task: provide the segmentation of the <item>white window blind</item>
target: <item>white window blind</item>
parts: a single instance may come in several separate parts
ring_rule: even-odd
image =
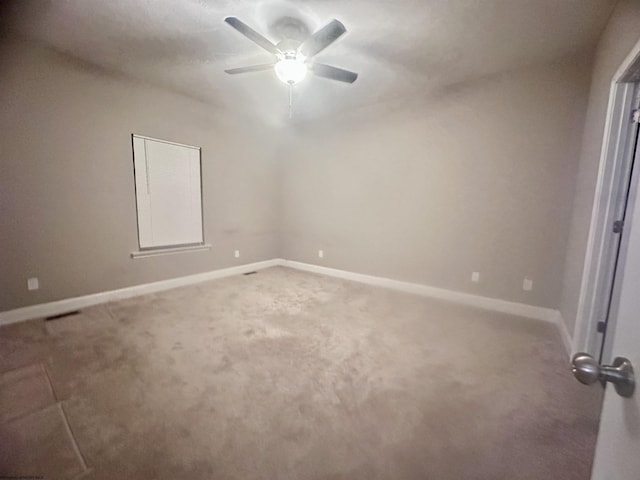
[[[139,245],[140,249],[149,249],[203,244],[200,148],[177,144],[165,141],[133,135],[133,145]]]

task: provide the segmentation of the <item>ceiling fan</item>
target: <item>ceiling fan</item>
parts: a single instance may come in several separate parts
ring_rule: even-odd
[[[293,39],[284,39],[276,45],[257,32],[236,17],[226,17],[225,22],[268,52],[276,56],[276,60],[271,63],[228,69],[224,71],[232,75],[273,69],[280,80],[284,83],[292,86],[304,79],[308,71],[320,77],[347,83],[352,83],[357,79],[358,74],[344,69],[311,61],[311,58],[326,48],[347,31],[344,25],[337,20],[333,20],[301,42]]]

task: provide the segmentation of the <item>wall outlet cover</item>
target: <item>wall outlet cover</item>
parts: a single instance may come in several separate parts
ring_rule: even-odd
[[[240,257],[240,253],[239,250],[235,250],[234,252],[234,256],[235,258],[239,258]]]
[[[29,291],[38,290],[39,288],[39,282],[38,278],[34,277],[32,277],[27,279],[27,287]]]
[[[319,250],[318,252],[318,256],[319,258],[323,258],[324,257],[324,253],[323,250]]]
[[[525,278],[523,281],[523,290],[526,291],[531,291],[533,287],[533,282],[531,279]]]
[[[472,274],[471,278],[472,282],[477,283],[480,281],[480,276],[479,272],[472,272]]]

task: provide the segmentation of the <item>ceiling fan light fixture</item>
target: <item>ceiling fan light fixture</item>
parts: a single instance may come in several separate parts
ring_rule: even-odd
[[[307,67],[303,60],[292,58],[284,58],[277,62],[274,67],[274,70],[279,80],[288,85],[295,85],[304,79],[307,73]]]

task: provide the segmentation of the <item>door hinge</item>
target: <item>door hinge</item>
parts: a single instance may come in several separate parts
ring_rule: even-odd
[[[613,222],[613,233],[615,233],[617,234],[622,232],[623,231],[624,221],[622,220],[618,220]]]
[[[604,333],[606,329],[606,322],[602,321],[599,321],[597,324],[597,332],[600,333]]]

